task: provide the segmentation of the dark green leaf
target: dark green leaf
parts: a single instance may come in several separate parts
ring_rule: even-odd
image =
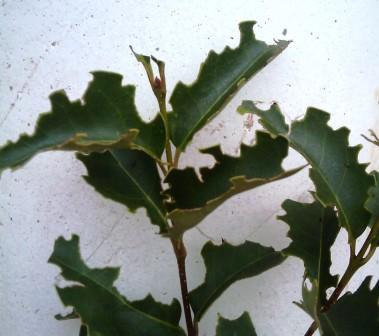
[[[35,133],[31,136],[23,134],[16,143],[9,142],[0,149],[0,171],[8,167],[14,168],[24,163],[36,154],[48,150],[74,150],[87,153],[106,149],[131,147],[141,149],[159,159],[163,151],[165,139],[163,123],[159,115],[154,121],[146,124],[139,116],[134,103],[135,87],[130,85],[122,87],[122,75],[104,72],[93,72],[93,79],[84,95],[83,101],[70,102],[64,91],[56,92],[50,96],[52,111],[40,116],[37,124]]]
[[[374,218],[373,219],[374,221],[378,219],[379,215],[379,172],[374,172],[373,175],[375,179],[375,185],[370,188],[368,192],[368,198],[365,204],[366,209],[371,213]]]
[[[149,297],[134,303],[129,301],[118,292],[114,285],[119,273],[119,269],[109,267],[101,269],[88,267],[81,258],[79,248],[79,237],[75,235],[68,241],[61,237],[56,240],[54,251],[48,262],[59,266],[62,270],[61,274],[67,280],[79,283],[72,286],[63,288],[56,288],[64,306],[72,306],[79,315],[82,321],[87,327],[89,336],[110,336],[121,335],[138,336],[142,335],[163,336],[170,336],[185,335],[184,331],[177,325],[180,307],[178,301],[174,299],[171,305],[161,304]]]
[[[178,325],[181,317],[181,306],[178,300],[173,300],[171,305],[167,305],[156,302],[152,296],[148,294],[148,296],[141,300],[132,302],[133,307],[142,311],[152,316],[158,317],[160,319],[168,322],[174,325]]]
[[[349,147],[348,142],[349,129],[343,127],[334,131],[327,123],[330,117],[329,113],[313,108],[308,108],[304,119],[292,122],[290,131],[278,106],[274,103],[268,111],[259,110],[252,101],[245,101],[239,109],[241,113],[254,113],[260,116],[260,123],[275,136],[281,136],[287,138],[290,145],[301,154],[311,165],[310,175],[316,187],[316,198],[325,206],[336,206],[339,211],[339,218],[341,225],[347,229],[350,239],[357,238],[369,224],[370,214],[363,207],[367,197],[367,191],[374,183],[373,177],[366,173],[367,164],[360,164],[357,157],[361,146]]]
[[[236,194],[289,176],[299,171],[302,167],[285,172],[282,168],[281,163],[287,155],[288,147],[287,141],[282,138],[272,139],[269,134],[262,132],[257,132],[257,143],[253,146],[241,145],[241,153],[239,157],[233,157],[222,153],[219,145],[202,151],[203,153],[212,155],[217,162],[213,168],[204,168],[200,169],[201,180],[193,168],[187,168],[183,170],[172,169],[165,180],[171,187],[164,192],[170,200],[167,204],[170,211],[169,217],[173,220],[174,226],[171,230],[172,236],[180,236],[184,231],[193,227],[225,201]]]
[[[118,149],[100,153],[93,153],[89,155],[78,154],[77,156],[85,165],[88,172],[88,176],[84,176],[85,180],[104,196],[127,206],[129,210],[134,211],[140,207],[145,207],[152,223],[158,225],[163,233],[167,230],[167,224],[165,211],[162,200],[160,178],[155,161],[150,156],[143,152],[138,150]]]
[[[221,316],[219,316],[216,332],[216,336],[255,336],[257,335],[249,315],[246,311],[240,317],[234,320],[225,319]]]
[[[367,277],[356,292],[352,294],[348,293],[341,297],[327,312],[320,314],[319,318],[321,329],[321,334],[327,336],[377,336],[379,332],[379,281],[371,291],[370,286],[371,277]]]
[[[204,246],[201,253],[205,262],[206,270],[205,282],[190,292],[190,298],[191,306],[194,312],[196,320],[200,320],[205,312],[210,306],[230,285],[239,280],[255,276],[283,262],[285,258],[282,254],[269,247],[265,247],[257,243],[247,241],[241,245],[235,246],[223,241],[222,245],[217,246],[210,242]]]
[[[75,319],[79,318],[79,316],[73,309],[71,312],[64,315],[60,314],[57,314],[54,316],[56,320],[61,321]]]
[[[317,289],[317,307],[314,309],[318,309],[326,302],[326,290],[331,287],[336,285],[338,278],[330,274],[331,256],[330,250],[336,238],[339,231],[338,220],[335,211],[331,208],[324,208],[320,203],[316,201],[310,204],[299,203],[291,200],[286,200],[282,206],[286,213],[286,215],[278,217],[289,225],[290,229],[287,236],[292,239],[291,245],[282,252],[285,254],[299,257],[303,260],[305,268],[305,275]]]
[[[204,126],[231,98],[234,93],[248,80],[256,73],[279,54],[288,46],[289,42],[285,41],[279,41],[274,45],[268,45],[262,41],[256,40],[253,31],[254,22],[244,22],[239,25],[241,36],[239,45],[235,50],[227,46],[221,54],[211,51],[205,61],[201,66],[197,80],[189,86],[179,82],[176,86],[170,100],[173,111],[169,116],[170,132],[173,142],[180,151],[183,151],[192,138],[194,134]]]
[[[79,336],[88,336],[87,327],[85,325],[81,325],[79,333]]]

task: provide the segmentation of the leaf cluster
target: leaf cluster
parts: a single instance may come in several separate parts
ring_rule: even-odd
[[[49,262],[60,267],[62,276],[75,284],[57,288],[58,295],[65,306],[73,307],[73,312],[67,318],[81,318],[80,335],[101,336],[128,335],[199,335],[198,324],[211,305],[235,282],[256,276],[280,264],[289,256],[300,257],[304,261],[303,298],[297,305],[313,318],[314,322],[305,335],[311,335],[318,327],[323,335],[377,335],[379,330],[379,283],[370,288],[369,276],[354,294],[348,293],[339,298],[352,276],[372,257],[379,242],[379,172],[367,173],[367,165],[358,162],[359,146],[350,147],[348,143],[349,130],[345,128],[334,130],[328,125],[329,113],[309,107],[303,119],[288,124],[276,103],[266,111],[260,109],[251,101],[244,101],[238,109],[240,113],[254,113],[265,130],[256,131],[256,142],[252,145],[241,144],[239,157],[223,154],[220,145],[199,150],[213,157],[216,163],[212,168],[202,167],[198,175],[193,167],[180,168],[180,158],[193,138],[228,102],[243,85],[277,56],[290,44],[286,41],[278,41],[270,45],[256,39],[253,32],[254,22],[242,22],[240,26],[240,44],[234,49],[227,47],[219,54],[211,51],[201,67],[196,81],[191,84],[177,83],[169,99],[172,110],[168,110],[164,62],[153,57],[132,52],[144,68],[159,109],[157,116],[147,124],[140,118],[135,105],[135,86],[122,84],[122,75],[106,72],[95,72],[82,100],[70,101],[63,91],[50,95],[51,111],[40,115],[34,135],[23,135],[15,142],[9,142],[0,148],[0,170],[20,167],[37,154],[49,150],[68,150],[77,152],[76,156],[88,170],[84,180],[105,197],[122,204],[131,212],[144,207],[152,224],[159,228],[160,236],[172,243],[178,265],[183,310],[187,332],[179,325],[182,309],[178,298],[167,304],[157,302],[150,294],[140,301],[130,301],[113,286],[119,275],[119,268],[108,267],[99,269],[87,267],[81,256],[78,236],[73,235],[71,239],[58,238]],[[282,165],[290,147],[302,154],[309,167],[309,176],[315,187],[312,204],[285,200],[282,206],[286,214],[278,218],[288,224],[291,244],[281,252],[249,240],[237,246],[224,241],[219,246],[207,241],[201,252],[206,268],[205,280],[197,287],[189,290],[186,282],[184,233],[197,225],[227,200],[235,195],[294,175],[306,166],[284,170]],[[341,276],[329,274],[332,261],[330,251],[341,229],[347,230],[351,254],[346,272]],[[215,332],[217,336],[236,335],[257,335],[248,313],[244,312],[234,321],[220,316]],[[356,241],[366,230],[370,232],[361,248],[356,250]],[[159,71],[155,76],[154,63]],[[370,140],[376,144],[378,139]]]

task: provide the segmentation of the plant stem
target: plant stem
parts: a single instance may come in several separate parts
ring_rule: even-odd
[[[379,230],[379,219],[372,227],[370,232],[362,246],[357,255],[355,255],[355,246],[356,242],[354,239],[350,244],[350,259],[349,264],[346,270],[334,291],[326,303],[321,309],[320,312],[323,313],[329,310],[337,301],[342,292],[345,288],[357,270],[366,263],[373,256],[375,249],[377,248],[371,245],[373,240],[376,236]],[[319,328],[315,320],[308,329],[304,335],[305,336],[311,336]],[[366,251],[370,248],[369,252]]]
[[[165,97],[160,97],[162,98],[158,99],[160,111],[164,125],[165,131],[165,136],[166,142],[165,146],[166,152],[166,157],[169,164],[171,165],[173,164],[173,160],[171,148],[170,139],[169,127],[168,122],[166,104]]]
[[[183,307],[186,323],[187,328],[188,336],[198,336],[197,329],[192,319],[191,309],[189,300],[189,296],[187,284],[186,270],[185,263],[186,255],[186,250],[182,239],[181,238],[177,240],[171,240],[174,250],[176,256],[179,273],[180,284],[182,297]]]
[[[373,238],[374,240],[379,230],[379,221],[378,219],[374,225],[373,225],[371,230],[364,243],[361,249],[357,255],[357,258],[361,260],[363,260],[366,254],[367,250],[372,242]]]
[[[173,164],[173,165],[176,169],[178,166],[179,160],[181,153],[181,151],[177,148],[175,152]]]
[[[167,170],[162,162],[158,161],[157,162],[157,163],[159,167],[164,175],[165,177],[167,174]]]
[[[314,320],[304,335],[305,336],[309,336],[313,335],[313,334],[318,328],[318,326],[316,322]]]
[[[355,266],[355,264],[349,263],[349,264],[344,274],[330,297],[326,303],[321,309],[321,313],[325,312],[330,309],[332,305],[336,303],[340,295],[352,277],[355,273],[355,271],[360,267]],[[311,336],[318,328],[316,321],[313,321],[312,323],[304,335],[305,336]]]

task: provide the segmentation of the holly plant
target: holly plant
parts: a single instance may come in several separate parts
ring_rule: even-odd
[[[242,22],[240,26],[240,43],[234,50],[227,46],[220,54],[211,51],[202,65],[196,81],[189,85],[178,82],[167,103],[165,62],[152,57],[132,52],[144,68],[159,108],[159,113],[151,122],[143,122],[135,105],[135,86],[122,84],[122,75],[96,70],[82,100],[70,101],[63,90],[50,95],[51,111],[40,116],[33,135],[23,135],[15,142],[7,142],[0,150],[0,170],[20,167],[35,155],[48,150],[68,150],[77,152],[76,157],[87,167],[85,181],[106,198],[124,204],[131,213],[142,206],[164,240],[170,243],[176,256],[181,300],[174,298],[170,304],[159,303],[149,294],[142,300],[132,301],[122,295],[114,285],[121,271],[118,267],[90,268],[81,258],[79,237],[75,234],[68,240],[62,237],[57,239],[49,262],[60,267],[62,277],[72,283],[56,289],[63,304],[72,308],[72,313],[59,319],[80,318],[81,324],[79,334],[92,336],[139,335],[160,336],[199,335],[199,323],[209,308],[226,289],[239,280],[254,277],[280,264],[289,256],[299,257],[304,261],[303,298],[296,304],[315,320],[305,334],[311,336],[318,327],[322,335],[379,335],[379,284],[370,284],[370,277],[366,278],[356,292],[341,295],[352,276],[372,257],[379,242],[379,172],[366,173],[367,165],[357,162],[359,147],[349,147],[347,128],[335,130],[328,126],[329,113],[309,107],[304,118],[288,125],[276,103],[267,111],[260,110],[252,101],[244,101],[237,111],[257,115],[264,130],[257,130],[254,145],[241,144],[239,157],[223,154],[220,145],[202,149],[202,153],[213,156],[216,163],[212,168],[202,167],[198,175],[193,167],[179,168],[181,156],[193,138],[228,102],[249,79],[287,48],[290,42],[281,40],[269,45],[256,39],[253,32],[254,22]],[[288,237],[293,241],[282,252],[249,240],[235,246],[223,240],[220,246],[208,241],[201,252],[206,268],[205,280],[198,287],[187,289],[186,250],[183,240],[184,233],[193,228],[227,200],[237,194],[292,176],[300,170],[307,168],[315,187],[312,204],[285,200],[282,206],[286,214],[278,218],[289,225]],[[330,250],[341,228],[348,232],[350,257],[346,271],[341,277],[330,274],[331,259]],[[215,331],[216,336],[239,335],[257,335],[248,312],[241,312],[241,316],[233,321],[220,316]],[[287,157],[289,146],[299,152],[307,160],[307,165],[288,170],[282,168],[283,160]],[[362,246],[358,249],[355,242],[366,230],[370,230]],[[180,324],[183,312],[186,331]]]

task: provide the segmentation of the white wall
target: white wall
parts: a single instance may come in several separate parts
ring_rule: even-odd
[[[4,1],[0,8],[0,68],[2,74],[0,80],[0,144],[9,139],[15,140],[20,132],[32,132],[38,114],[50,108],[47,97],[52,90],[64,89],[73,100],[80,97],[90,79],[90,70],[103,69],[124,73],[126,83],[137,84],[137,105],[145,118],[153,116],[157,108],[141,67],[135,61],[127,45],[132,44],[136,51],[155,55],[166,61],[169,90],[180,79],[187,83],[194,80],[200,64],[210,48],[221,51],[225,44],[236,46],[238,42],[238,21],[257,19],[256,34],[269,42],[274,38],[283,38],[282,31],[287,30],[285,38],[295,40],[284,53],[244,87],[223,112],[196,137],[184,157],[183,164],[209,165],[208,159],[198,154],[197,149],[208,144],[220,143],[227,153],[237,153],[240,140],[251,141],[253,133],[243,129],[244,118],[234,112],[242,99],[257,99],[265,102],[278,101],[287,115],[293,119],[302,115],[308,105],[316,106],[332,113],[331,124],[335,126],[347,125],[351,130],[351,143],[364,142],[360,135],[372,127],[379,131],[379,1],[161,1]],[[0,334],[5,336],[76,335],[78,322],[56,322],[52,315],[64,311],[52,285],[61,283],[56,266],[46,264],[56,236],[76,233],[81,236],[83,256],[93,265],[123,265],[118,286],[129,299],[141,298],[149,291],[158,299],[167,302],[179,294],[175,261],[169,243],[157,235],[142,209],[132,216],[123,206],[98,196],[80,177],[86,171],[71,153],[53,152],[40,155],[15,172],[5,171],[0,181]],[[249,239],[280,249],[288,245],[287,226],[276,219],[283,199],[307,200],[311,184],[305,171],[294,177],[244,194],[230,200],[185,237],[188,248],[189,287],[197,286],[203,279],[204,267],[200,257],[200,251],[208,236],[217,241],[222,237],[234,243]],[[290,257],[285,263],[259,277],[242,281],[230,287],[207,314],[200,326],[202,335],[213,335],[217,311],[228,317],[238,317],[245,309],[250,312],[259,335],[303,335],[311,320],[291,302],[299,299],[303,266],[300,260]],[[347,263],[346,235],[342,232],[333,251],[334,271],[342,271]],[[366,272],[378,276],[379,254],[354,278],[350,288],[354,290]],[[378,162],[378,150],[366,142],[360,156],[361,160]],[[302,160],[292,153],[286,167],[297,165]]]

